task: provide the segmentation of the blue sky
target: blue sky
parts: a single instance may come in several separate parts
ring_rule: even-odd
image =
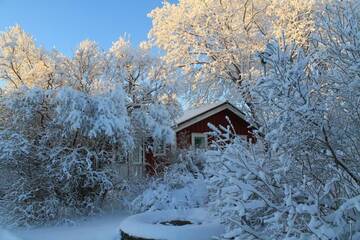
[[[129,35],[133,43],[137,44],[147,38],[147,34],[151,26],[151,19],[147,17],[147,13],[156,7],[162,5],[162,0],[0,0],[0,31],[5,31],[7,27],[17,24],[20,24],[24,30],[32,35],[36,40],[38,44],[50,49],[54,47],[66,54],[70,56],[81,40],[88,39],[94,40],[99,43],[101,47],[105,49],[109,48],[112,42],[125,33]]]

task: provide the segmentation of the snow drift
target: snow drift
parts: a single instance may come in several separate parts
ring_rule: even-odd
[[[182,239],[193,240],[209,240],[211,237],[221,235],[225,229],[219,222],[210,215],[206,209],[198,208],[199,209],[177,210],[166,210],[162,211],[148,212],[131,216],[124,220],[120,225],[120,230],[128,235],[141,238],[150,239],[157,239],[178,240]],[[189,221],[191,224],[181,226],[167,225],[161,224],[164,222],[174,221],[175,220]]]

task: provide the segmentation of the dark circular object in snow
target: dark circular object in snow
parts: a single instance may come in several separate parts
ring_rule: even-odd
[[[168,221],[160,222],[160,224],[165,225],[180,226],[193,224],[195,224],[191,222],[186,220],[172,220]]]

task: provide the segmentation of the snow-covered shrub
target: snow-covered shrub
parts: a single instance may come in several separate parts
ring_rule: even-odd
[[[0,166],[3,184],[1,191],[0,213],[7,224],[22,225],[51,224],[58,220],[91,214],[103,209],[109,199],[114,204],[113,197],[125,192],[126,184],[124,179],[132,176],[123,176],[119,165],[130,164],[129,156],[134,148],[135,142],[150,138],[172,144],[174,134],[171,128],[171,119],[167,109],[176,100],[166,97],[167,86],[162,77],[162,65],[160,59],[150,56],[150,50],[130,47],[130,43],[126,41],[126,48],[113,48],[106,52],[99,49],[95,42],[86,40],[82,42],[71,59],[57,52],[48,53],[37,48],[34,40],[17,26],[0,35],[0,78],[6,80],[7,84],[0,95]],[[40,65],[35,70],[33,65]]]
[[[159,210],[170,209],[185,209],[204,206],[207,202],[207,189],[204,180],[203,168],[204,166],[204,160],[202,154],[190,152],[179,155],[176,163],[174,163],[166,169],[164,175],[160,177],[156,177],[150,180],[146,190],[132,201],[130,207],[133,212],[139,212]]]
[[[124,99],[125,93],[120,90],[111,91],[106,94],[91,97],[75,90],[61,88],[54,90],[32,89],[23,88],[19,91],[12,91],[2,100],[4,113],[11,116],[3,122],[6,128],[0,132],[1,145],[0,150],[1,166],[11,174],[15,180],[7,190],[4,198],[9,212],[6,214],[8,222],[22,224],[37,224],[63,217],[93,212],[112,187],[111,175],[115,173],[108,167],[113,163],[110,157],[115,149],[122,149],[123,154],[132,144],[132,137],[130,133],[130,122],[127,117]],[[120,136],[125,138],[119,143]]]
[[[209,190],[210,207],[227,227],[227,233],[221,237],[225,239],[327,239],[348,239],[352,236],[358,236],[360,223],[360,207],[359,188],[354,187],[354,183],[346,181],[340,174],[333,177],[324,178],[324,184],[317,184],[323,176],[308,176],[304,175],[298,180],[299,175],[304,173],[305,169],[295,163],[288,165],[284,164],[284,159],[275,152],[267,151],[259,142],[255,145],[247,142],[229,132],[217,135],[220,142],[217,155],[213,153],[208,154],[208,164],[206,170],[209,177],[207,181]],[[324,173],[332,170],[330,166],[324,166]],[[229,139],[226,147],[222,146],[224,139]]]
[[[258,79],[252,90],[253,102],[256,107],[259,125],[257,129],[259,133],[257,144],[248,144],[232,133],[230,128],[223,128],[214,131],[219,156],[210,157],[208,168],[211,206],[228,226],[228,232],[223,238],[246,239],[353,239],[359,238],[360,228],[360,166],[359,162],[360,128],[359,106],[360,100],[360,78],[359,51],[360,41],[359,28],[360,24],[359,1],[330,2],[324,11],[318,16],[319,34],[308,48],[274,42],[268,44],[263,60],[267,70],[265,75]]]
[[[262,148],[259,143],[255,145],[250,144],[233,133],[230,128],[215,129],[212,125],[214,140],[212,146],[217,152],[212,151],[207,154],[208,156],[206,170],[208,187],[209,187],[210,208],[218,215],[227,226],[228,233],[224,237],[230,239],[239,235],[243,237],[242,232],[246,232],[257,237],[261,236],[259,230],[263,224],[264,219],[269,218],[277,211],[273,208],[282,200],[282,193],[280,189],[276,178],[272,176],[272,170],[276,169],[276,162],[272,161],[268,161],[264,158],[259,158],[259,154],[254,150]]]

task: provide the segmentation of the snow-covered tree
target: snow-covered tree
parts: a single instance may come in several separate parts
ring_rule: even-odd
[[[11,93],[3,100],[5,111],[10,117],[3,123],[5,127],[1,132],[1,166],[9,172],[15,180],[6,192],[5,199],[7,211],[6,215],[11,223],[22,224],[39,224],[60,218],[70,217],[77,214],[86,214],[90,213],[100,206],[107,193],[112,187],[112,180],[113,174],[117,174],[111,167],[115,150],[126,155],[126,150],[133,148],[133,142],[125,104],[125,92],[120,88],[90,96],[84,93],[68,88],[61,88],[57,90],[46,90],[38,88],[22,88]]]
[[[190,98],[196,96],[195,100],[199,102],[207,100],[212,100],[230,93],[232,89],[246,80],[252,79],[252,75],[257,73],[253,70],[255,62],[254,55],[264,44],[265,36],[267,31],[265,13],[268,1],[235,1],[231,0],[225,1],[210,0],[208,1],[182,0],[175,4],[165,2],[163,6],[154,10],[149,14],[153,21],[153,25],[150,34],[156,45],[165,51],[164,61],[180,69],[183,74],[181,78]]]
[[[167,82],[168,73],[169,73],[167,66],[159,59],[151,55],[149,44],[144,42],[137,48],[132,47],[130,42],[124,38],[119,38],[112,46],[109,54],[113,65],[114,75],[112,82],[121,84],[128,95],[128,101],[127,108],[133,124],[138,134],[145,140],[150,137],[154,140],[159,139],[163,139],[167,144],[172,143],[174,136],[171,128],[172,124],[171,118],[175,117],[176,111],[176,95],[174,91]]]
[[[360,187],[359,183],[360,157],[357,149],[359,145],[359,85],[360,81],[359,50],[359,36],[360,16],[357,10],[360,5],[359,0],[341,2],[329,1],[323,9],[316,14],[316,21],[317,34],[313,35],[311,45],[304,46],[300,43],[289,43],[285,40],[269,42],[265,51],[266,55],[267,74],[256,81],[251,90],[255,105],[261,119],[260,132],[264,134],[264,139],[260,136],[256,145],[249,145],[231,134],[231,127],[214,131],[220,157],[215,156],[209,166],[211,192],[214,196],[212,206],[228,227],[229,231],[223,238],[247,239],[355,239],[360,237],[359,221],[360,217],[359,200]]]
[[[52,85],[54,79],[52,74],[53,70],[53,66],[52,62],[47,55],[42,49],[37,47],[32,37],[23,31],[19,25],[12,27],[7,31],[0,34],[0,78],[8,83],[8,86],[12,88],[18,88],[24,85],[29,86],[37,86],[48,87]]]
[[[157,141],[173,142],[171,115],[168,111],[175,100],[164,101],[167,86],[155,71],[161,71],[161,62],[147,51],[124,46],[124,49],[101,50],[96,43],[88,40],[82,42],[71,58],[65,56],[58,52],[49,53],[36,47],[30,36],[23,32],[20,27],[15,27],[2,34],[3,39],[11,43],[5,42],[1,49],[1,71],[9,82],[0,98],[1,108],[0,151],[0,170],[6,174],[7,185],[4,190],[4,197],[0,208],[6,222],[17,225],[45,224],[79,215],[92,214],[101,208],[109,193],[116,190],[114,186],[121,177],[117,163],[128,158],[136,144],[142,144],[139,140],[150,138]],[[33,68],[33,63],[41,64],[46,62],[52,63],[49,72]],[[135,74],[140,75],[134,80]]]
[[[183,89],[192,103],[198,104],[204,101],[214,101],[222,97],[239,101],[245,102],[249,108],[251,114],[255,115],[253,108],[251,93],[248,88],[262,72],[264,63],[258,60],[257,56],[262,55],[265,46],[269,39],[285,35],[288,40],[305,44],[314,28],[313,18],[315,5],[312,0],[308,2],[272,0],[267,1],[249,0],[227,0],[223,1],[215,0],[198,1],[194,0],[180,0],[176,5],[165,1],[162,7],[154,10],[149,14],[153,21],[153,26],[150,32],[151,40],[166,53],[162,58],[180,72],[179,89]]]
[[[266,12],[272,23],[270,33],[271,31],[271,36],[278,38],[284,38],[289,43],[295,42],[297,44],[305,47],[309,44],[310,36],[315,30],[315,17],[316,7],[320,7],[321,5],[320,1],[312,0],[306,1],[288,0],[290,1],[280,0],[272,0],[267,9]]]

